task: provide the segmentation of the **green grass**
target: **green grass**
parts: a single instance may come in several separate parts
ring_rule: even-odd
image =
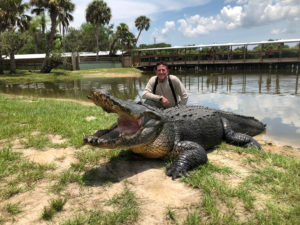
[[[42,214],[42,219],[47,220],[51,220],[56,213],[62,211],[63,207],[67,200],[63,198],[60,198],[56,199],[51,199],[50,202],[50,206],[44,207]]]
[[[34,71],[30,72],[27,70],[17,70],[16,74],[10,74],[9,72],[5,72],[5,73],[0,75],[0,82],[2,81],[6,83],[13,83],[17,84],[21,83],[38,82],[52,81],[73,80],[80,79],[83,77],[79,74],[72,74],[71,71],[60,69],[54,69],[56,70],[52,70],[50,74],[41,73],[38,71]]]
[[[141,73],[141,71],[137,69],[133,68],[101,68],[97,69],[91,69],[85,70],[71,71],[60,69],[56,69],[52,70],[50,74],[41,73],[37,70],[30,72],[27,70],[17,70],[16,74],[11,74],[7,71],[3,74],[0,75],[0,82],[19,84],[22,83],[38,82],[55,81],[61,81],[76,80],[81,79],[83,78],[85,74],[91,74],[100,73],[107,74],[112,73],[116,74],[137,73]]]
[[[189,178],[183,178],[183,181],[202,191],[204,195],[202,202],[194,212],[190,212],[183,224],[294,224],[297,220],[299,223],[300,199],[299,179],[300,175],[300,162],[291,157],[259,151],[251,148],[247,149],[229,146],[233,151],[250,154],[244,162],[245,164],[256,165],[251,174],[236,187],[230,186],[230,179],[227,178],[229,174],[236,172],[225,167],[221,167],[208,163],[194,170]],[[236,214],[236,207],[243,211],[249,217],[241,219],[239,214]],[[261,194],[258,196],[266,196],[266,200],[257,198],[256,192]],[[257,208],[257,201],[264,206]],[[224,151],[224,144],[218,151]]]
[[[123,224],[134,224],[137,220],[139,216],[140,212],[138,205],[137,199],[133,192],[125,185],[124,189],[121,193],[116,195],[105,203],[108,205],[113,206],[114,210],[110,212],[108,212],[97,210],[88,211],[83,214],[79,214],[63,223],[63,225],[75,225],[84,224],[95,225],[102,224],[100,225]]]
[[[44,165],[36,163],[29,161],[22,157],[20,153],[17,153],[11,150],[11,147],[5,147],[0,150],[0,180],[3,184],[0,188],[0,198],[9,198],[18,193],[28,190],[32,189],[38,181],[46,177],[46,171],[54,169],[53,165],[44,164]]]
[[[83,146],[83,134],[93,134],[96,130],[110,127],[116,120],[116,115],[104,113],[100,107],[94,106],[84,106],[79,103],[47,99],[27,98],[13,98],[0,93],[0,138],[4,143],[0,149],[0,199],[4,200],[10,198],[19,193],[32,189],[41,180],[45,178],[53,178],[53,183],[49,184],[49,191],[63,194],[68,184],[73,183],[79,184],[81,188],[120,182],[119,178],[110,174],[99,173],[99,167],[106,162],[113,164],[121,161],[134,160],[137,156],[131,152],[120,149],[108,150],[102,150],[90,146],[81,151],[73,151],[78,162],[72,163],[70,167],[58,174],[50,173],[56,168],[52,165],[43,165],[29,161],[19,153],[12,150],[13,143],[17,138],[25,148],[33,148],[42,150],[46,147],[56,148],[67,147],[73,147],[78,148]],[[239,184],[231,185],[231,176],[239,176],[239,172],[231,168],[217,165],[210,162],[191,171],[190,176],[180,180],[199,190],[202,194],[201,201],[190,207],[186,218],[180,218],[176,208],[166,208],[166,223],[181,224],[298,224],[300,212],[300,162],[293,157],[231,146],[223,143],[215,151],[221,155],[227,152],[241,155],[241,164],[249,169],[249,176],[241,178]],[[135,224],[139,216],[139,205],[134,193],[126,186],[122,192],[105,203],[114,208],[109,212],[98,209],[82,211],[63,224]],[[45,207],[42,217],[51,220],[63,206],[63,198],[56,205],[51,203]],[[4,207],[6,214],[12,216],[21,210],[20,205],[11,204]],[[52,144],[48,134],[59,135],[67,141],[63,144]],[[89,116],[95,116],[95,120],[88,121],[84,119]],[[3,217],[3,224],[8,219]],[[142,160],[141,156],[138,160]]]
[[[20,208],[20,202],[16,203],[8,203],[6,206],[6,210],[9,214],[14,215],[16,215],[22,212],[22,210]]]
[[[46,136],[48,134],[57,134],[68,140],[71,145],[78,147],[83,146],[83,134],[90,134],[101,128],[107,127],[116,121],[116,115],[109,115],[103,112],[101,108],[96,106],[84,106],[79,103],[58,101],[47,99],[33,99],[33,101],[27,102],[28,98],[11,98],[4,95],[0,95],[1,120],[0,121],[0,139],[15,139],[16,137],[28,139],[23,143],[28,147],[36,146],[38,149],[49,145],[49,141]],[[88,122],[84,119],[89,116],[93,116],[97,119]],[[31,133],[39,130],[40,134],[35,137],[31,135]]]
[[[82,180],[82,175],[78,172],[77,172],[72,169],[68,169],[61,174],[57,176],[57,183],[52,186],[52,190],[56,193],[59,193],[64,190],[67,185],[67,184],[71,183],[75,183],[75,182],[82,185],[85,183]]]

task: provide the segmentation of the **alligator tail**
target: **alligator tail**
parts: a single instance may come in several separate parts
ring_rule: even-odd
[[[265,131],[266,125],[253,117],[251,117],[235,114],[229,112],[219,111],[221,117],[225,118],[229,121],[230,125],[230,126],[234,132],[236,132],[243,133],[248,135],[253,136],[257,135]]]

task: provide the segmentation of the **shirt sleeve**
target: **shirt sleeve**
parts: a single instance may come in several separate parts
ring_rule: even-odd
[[[162,96],[154,94],[153,91],[154,83],[155,85],[156,76],[152,76],[154,77],[151,77],[146,86],[144,91],[142,95],[142,98],[151,100],[155,101],[159,101]]]
[[[180,98],[180,101],[177,103],[180,105],[186,105],[188,100],[188,95],[186,90],[184,86],[178,77],[174,76],[172,76],[173,79],[171,80],[174,80],[176,84],[176,89],[177,89],[176,91]]]

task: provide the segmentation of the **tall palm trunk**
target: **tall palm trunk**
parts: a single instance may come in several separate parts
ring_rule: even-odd
[[[96,57],[96,61],[98,61],[99,55],[99,40],[100,26],[98,23],[96,26],[96,51],[97,49]]]
[[[15,57],[13,52],[11,52],[10,55],[10,73],[12,74],[16,73],[16,64]]]
[[[139,33],[136,40],[135,45],[135,47],[137,43],[139,38],[142,31],[142,28],[139,32]]]
[[[34,49],[36,55],[38,52],[38,38],[37,33],[35,30],[33,34],[34,40]]]
[[[0,50],[0,74],[3,74],[4,73],[3,62],[2,57],[2,53]]]
[[[111,43],[109,55],[111,56],[115,54],[115,49],[114,48],[116,43],[118,39],[116,36],[113,40],[112,45]]]
[[[53,45],[54,39],[56,32],[56,23],[57,13],[52,13],[51,16],[51,25],[50,36],[47,42],[46,53],[45,59],[44,60],[42,66],[41,72],[43,73],[47,73],[51,72],[52,68],[51,67],[51,62],[50,55]]]

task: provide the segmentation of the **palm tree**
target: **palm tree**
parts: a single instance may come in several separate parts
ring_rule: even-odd
[[[0,10],[1,8],[0,15],[0,32],[6,30],[6,29],[13,30],[17,27],[22,31],[26,30],[29,26],[29,22],[31,18],[30,16],[25,14],[26,10],[30,7],[27,3],[22,3],[23,0],[13,0],[15,1],[9,0],[3,0],[1,1],[0,2]]]
[[[53,47],[53,43],[55,39],[57,23],[57,18],[62,14],[66,13],[70,13],[74,11],[75,5],[70,1],[72,0],[30,0],[31,5],[37,7],[32,10],[32,13],[39,15],[46,12],[47,11],[49,15],[51,22],[50,36],[49,37],[47,41],[46,54],[41,70],[42,73],[47,73],[51,72],[52,68],[51,63],[50,54]]]
[[[6,30],[11,33],[14,32],[17,28],[22,32],[28,29],[31,18],[30,16],[25,14],[26,10],[30,7],[27,3],[23,3],[22,0],[2,0],[0,3],[0,10],[1,8],[0,15],[0,33]],[[10,50],[10,51],[6,53],[9,54],[10,58],[10,72],[15,74],[16,70],[16,66],[14,54],[14,51]],[[0,72],[3,72],[2,65],[2,53],[0,53],[0,68],[1,66]]]
[[[124,23],[120,23],[120,25],[118,26],[113,38],[113,40],[110,49],[110,55],[114,55],[116,50],[115,48],[115,44],[116,44],[118,40],[121,46],[122,50],[129,49],[133,47],[135,45],[136,41],[134,34],[129,31],[129,29],[128,25]]]
[[[39,35],[38,35],[40,32],[39,27],[40,29],[40,22],[39,18],[35,17],[31,22],[30,24],[29,31],[29,32],[33,37],[34,43],[33,41],[34,47],[34,51],[36,55],[38,52],[38,45],[40,42]]]
[[[136,45],[136,42],[137,44],[139,38],[142,31],[143,30],[145,29],[147,31],[150,27],[150,18],[148,18],[145,16],[139,16],[135,21],[135,25],[139,32],[138,36],[137,37],[135,45]]]
[[[113,35],[113,39],[112,43],[110,47],[110,53],[108,54],[113,55],[114,55],[116,50],[115,48],[115,44],[120,40],[126,36],[127,35],[125,34],[129,32],[129,28],[127,24],[123,23],[119,23],[121,24],[117,26],[117,30],[116,31]]]
[[[103,0],[94,0],[93,2],[89,4],[86,10],[86,21],[91,23],[92,24],[96,25],[96,50],[97,52],[96,59],[98,62],[99,46],[99,42],[100,26],[103,25],[108,24],[111,18],[111,10]]]
[[[59,13],[58,19],[59,17],[59,26],[60,34],[61,32],[63,37],[64,37],[67,30],[68,30],[70,20],[71,21],[73,21],[74,18],[73,17],[69,12],[64,12],[60,14]]]

